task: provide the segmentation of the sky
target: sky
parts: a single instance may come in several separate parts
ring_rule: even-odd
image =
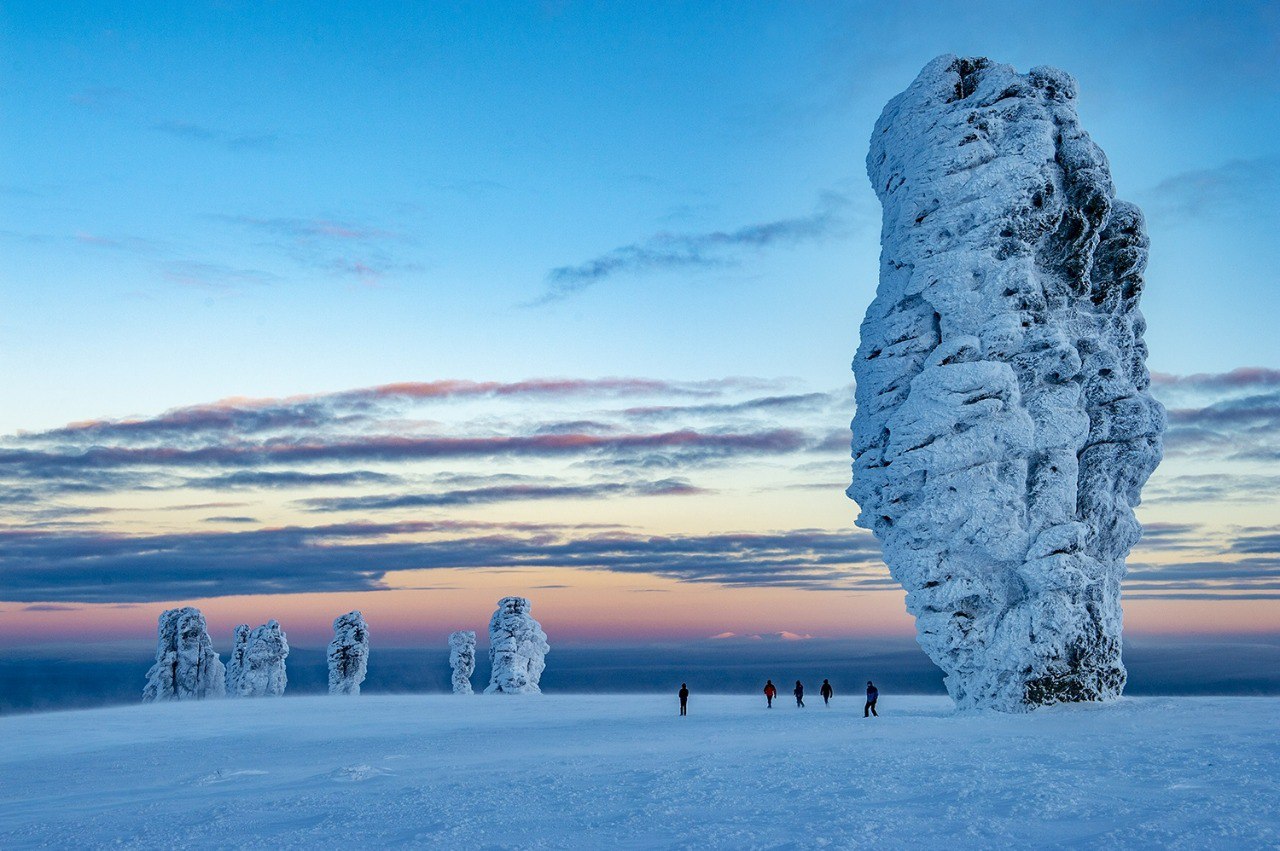
[[[853,527],[857,507],[845,497],[856,329],[876,287],[880,211],[863,170],[869,134],[882,106],[937,54],[985,55],[1021,69],[1056,64],[1079,79],[1081,123],[1108,154],[1118,194],[1145,209],[1153,248],[1143,300],[1154,392],[1171,411],[1165,458],[1138,513],[1148,532],[1131,557],[1124,612],[1131,635],[1280,634],[1280,346],[1276,333],[1280,166],[1280,10],[1268,3],[958,3],[670,4],[12,3],[0,8],[0,646],[149,640],[159,611],[179,603],[201,606],[221,647],[235,624],[279,617],[295,645],[321,646],[337,613],[362,608],[377,642],[436,645],[454,628],[483,629],[498,596],[526,594],[554,643],[909,638],[914,629],[871,535]]]

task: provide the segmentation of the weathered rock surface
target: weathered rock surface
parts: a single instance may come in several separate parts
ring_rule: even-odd
[[[454,694],[471,695],[473,691],[470,679],[474,671],[475,663],[476,633],[472,631],[455,631],[449,636],[450,656],[450,663],[452,670],[452,685]]]
[[[485,692],[511,694],[540,693],[540,677],[545,668],[545,655],[550,649],[539,623],[530,616],[530,601],[520,597],[506,597],[501,599],[490,623],[490,658],[492,663],[491,680]]]
[[[337,617],[333,623],[335,636],[328,648],[329,690],[330,695],[359,695],[362,683],[366,676],[369,651],[369,637],[367,625],[360,611],[353,611]]]
[[[907,90],[890,101],[876,124],[867,161],[869,176],[884,208],[880,283],[863,323],[855,364],[857,410],[853,422],[854,479],[848,493],[861,507],[858,524],[876,532],[892,575],[904,586],[923,649],[946,673],[947,688],[959,706],[1021,710],[1043,704],[1113,698],[1122,691],[1120,584],[1126,556],[1141,534],[1133,512],[1143,485],[1161,458],[1165,412],[1149,393],[1143,318],[1138,308],[1148,245],[1142,214],[1134,205],[1115,199],[1106,157],[1078,124],[1075,80],[1063,71],[1038,66],[1025,75],[989,60],[942,56],[929,63]]]
[[[191,607],[168,609],[160,615],[158,623],[158,639],[155,663],[148,672],[143,698],[144,702],[200,699],[225,696],[225,668],[213,647],[204,616],[198,609]]]
[[[278,621],[273,619],[249,632],[247,625],[238,626],[235,633],[236,645],[232,657],[233,665],[228,667],[228,696],[242,697],[283,696],[287,684],[286,661],[289,651],[286,634],[282,630]],[[237,674],[233,681],[232,670]]]

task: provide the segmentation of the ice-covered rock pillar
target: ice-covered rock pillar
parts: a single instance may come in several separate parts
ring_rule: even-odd
[[[474,672],[475,662],[476,632],[472,631],[455,631],[449,636],[450,656],[450,663],[452,670],[452,687],[455,694],[469,695],[473,693],[470,678]]]
[[[143,698],[144,702],[200,699],[225,696],[225,668],[213,647],[204,616],[198,609],[190,607],[165,610],[159,617],[156,661],[148,673]]]
[[[271,619],[267,624],[257,627],[245,636],[243,645],[239,644],[242,634],[240,626],[236,629],[237,648],[240,658],[238,676],[233,684],[228,676],[229,694],[240,697],[282,696],[287,684],[286,661],[289,651],[286,635],[277,620]]]
[[[947,687],[959,706],[1018,710],[1059,702],[1118,697],[1127,678],[1121,659],[1120,585],[1126,556],[1141,534],[1133,512],[1145,482],[1161,458],[1165,411],[1149,394],[1143,319],[1138,307],[1148,246],[1142,215],[1134,205],[1115,199],[1106,158],[1078,124],[1075,80],[1062,71],[1038,66],[1025,75],[986,59],[942,56],[928,64],[908,89],[891,100],[875,126],[866,165],[884,211],[878,293],[867,312],[854,365],[857,407],[853,423],[853,481],[848,492],[861,508],[858,524],[876,532],[892,575],[904,586],[923,650],[945,671]]]
[[[368,627],[360,611],[353,611],[336,618],[333,625],[335,636],[328,648],[328,672],[329,694],[334,695],[359,695],[361,684],[366,677],[369,648]]]
[[[545,668],[545,655],[550,649],[547,638],[539,623],[530,616],[531,605],[528,599],[519,597],[505,597],[500,600],[490,623],[490,657],[492,665],[490,685],[485,690],[486,694],[496,693],[509,694],[540,693],[540,677]]]
[[[240,624],[235,627],[233,634],[233,646],[225,670],[226,694],[231,697],[239,694],[239,685],[244,667],[244,659],[248,644],[250,628],[247,624]]]

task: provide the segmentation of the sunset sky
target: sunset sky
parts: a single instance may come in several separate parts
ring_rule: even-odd
[[[862,162],[881,106],[938,53],[985,55],[1020,68],[1056,64],[1079,78],[1081,121],[1108,155],[1119,195],[1144,208],[1153,245],[1143,304],[1155,393],[1171,412],[1165,461],[1148,484],[1125,594],[1126,629],[1141,634],[1280,633],[1280,213],[1280,13],[1276,4],[1062,4],[967,4],[939,15],[934,4],[495,4],[15,3],[0,9],[0,645],[150,640],[158,612],[179,603],[200,605],[222,650],[234,624],[278,617],[296,645],[323,645],[335,614],[361,608],[376,639],[400,646],[440,642],[454,628],[483,629],[498,596],[526,594],[553,643],[913,635],[902,598],[846,496],[857,327],[876,287],[880,212]]]

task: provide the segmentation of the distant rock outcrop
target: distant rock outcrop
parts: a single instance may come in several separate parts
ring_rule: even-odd
[[[335,636],[328,648],[329,681],[329,694],[334,695],[359,695],[362,683],[366,677],[369,646],[368,628],[360,611],[353,611],[334,619]]]
[[[848,493],[862,508],[858,524],[876,532],[892,575],[904,586],[923,649],[946,673],[947,688],[960,707],[991,707],[1014,711],[1051,703],[1113,698],[1122,691],[1120,584],[1126,556],[1141,534],[1133,512],[1143,485],[1161,458],[1165,412],[1149,393],[1140,299],[1148,242],[1139,208],[1115,199],[1106,157],[1078,124],[1075,80],[1063,71],[1038,66],[1025,75],[983,58],[943,56],[929,63],[906,91],[891,100],[875,126],[867,162],[869,175],[884,208],[879,290],[863,321],[855,368],[857,409],[853,424],[854,478]]]
[[[225,696],[225,669],[213,647],[204,616],[197,608],[185,607],[167,610],[160,615],[158,625],[158,639],[155,663],[148,672],[143,697],[144,702],[200,699]]]
[[[452,687],[455,694],[469,695],[473,693],[470,678],[474,672],[475,662],[476,635],[475,631],[455,631],[449,636],[450,654],[450,663],[452,670]]]
[[[491,679],[485,693],[519,694],[540,693],[540,678],[545,668],[545,655],[550,649],[540,624],[529,615],[531,607],[528,599],[520,597],[506,597],[501,599],[490,623],[490,657],[492,664]]]

